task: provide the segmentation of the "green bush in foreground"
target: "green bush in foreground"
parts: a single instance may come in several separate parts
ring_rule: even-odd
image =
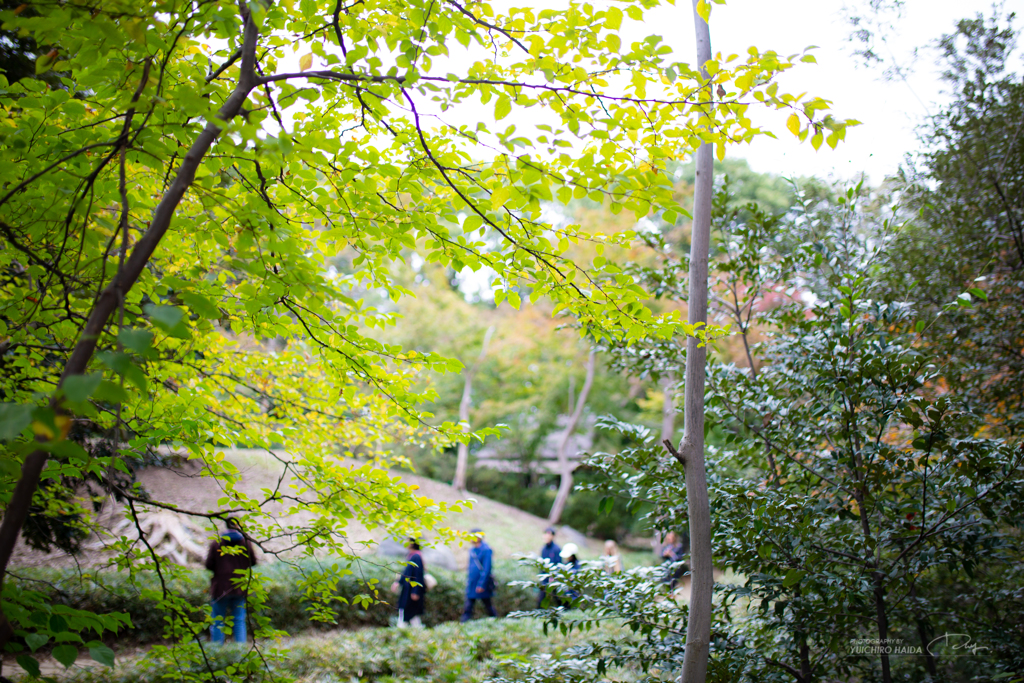
[[[267,595],[262,615],[270,619],[270,627],[292,634],[310,630],[349,629],[388,625],[396,615],[395,598],[388,590],[399,569],[398,563],[380,559],[380,563],[365,561],[349,564],[351,572],[337,582],[332,603],[334,623],[311,620],[310,602],[299,585],[299,572],[317,569],[311,562],[293,566],[280,563],[256,567],[267,584]],[[125,575],[112,572],[80,573],[73,569],[18,570],[20,580],[33,590],[43,592],[52,603],[102,614],[127,613],[133,628],[120,632],[116,638],[117,645],[152,643],[163,640],[167,614],[146,593],[160,587],[155,575],[145,575],[142,581],[130,582]],[[465,574],[429,568],[439,584],[428,593],[425,621],[429,626],[458,619],[463,605]],[[495,579],[499,586],[494,602],[499,614],[532,609],[535,603],[535,595],[524,588],[506,586],[509,581],[533,578],[530,571],[511,562],[495,562]],[[168,584],[169,590],[181,597],[192,607],[194,619],[201,622],[208,611],[209,572],[198,570]],[[364,607],[355,599],[362,594],[376,599]]]
[[[587,634],[576,632],[566,637],[554,630],[544,634],[540,623],[534,620],[486,619],[463,624],[446,624],[427,630],[401,629],[365,629],[354,632],[312,635],[282,640],[275,645],[280,658],[273,660],[268,669],[254,672],[251,681],[295,680],[304,683],[399,682],[407,683],[478,682],[498,675],[515,676],[513,664],[524,662],[537,655],[560,656],[571,646],[585,644],[593,638],[610,636],[610,626],[596,629]],[[113,669],[96,665],[71,670],[61,680],[71,683],[155,683],[171,680],[188,680],[199,671],[181,670],[166,662],[148,662],[139,658],[121,662]],[[235,646],[210,649],[210,661],[215,670],[224,671],[240,662],[246,649]]]

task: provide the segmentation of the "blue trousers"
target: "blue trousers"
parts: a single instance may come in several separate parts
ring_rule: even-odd
[[[245,643],[247,639],[246,626],[246,596],[224,596],[212,602],[212,614],[214,621],[211,627],[211,642],[215,644],[224,644],[225,640],[223,629],[225,624],[224,617],[230,617],[232,621],[231,625],[234,639],[238,643]]]
[[[463,613],[460,620],[462,622],[466,622],[472,619],[475,604],[478,600],[483,603],[486,613],[491,617],[497,617],[497,614],[493,606],[490,598],[466,598]]]

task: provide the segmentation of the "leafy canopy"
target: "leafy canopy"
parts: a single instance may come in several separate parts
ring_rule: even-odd
[[[345,554],[344,526],[352,518],[401,536],[440,522],[445,511],[371,466],[348,466],[334,455],[370,455],[384,434],[415,430],[430,416],[415,407],[431,395],[417,390],[418,370],[457,370],[457,363],[376,340],[369,332],[394,321],[375,301],[408,295],[390,266],[415,254],[440,266],[492,271],[497,301],[547,297],[594,335],[633,340],[694,332],[673,313],[657,317],[644,305],[645,291],[601,254],[604,247],[629,246],[636,234],[596,235],[546,221],[545,203],[587,197],[642,217],[653,211],[677,213],[665,167],[708,141],[719,151],[761,133],[747,116],[751,104],[789,110],[792,133],[835,146],[848,124],[825,115],[828,102],[780,93],[776,77],[797,59],[751,48],[746,56],[720,55],[706,65],[709,82],[654,36],[625,45],[620,36],[624,22],[640,22],[653,2],[571,3],[562,11],[514,8],[501,15],[487,3],[362,1],[205,2],[100,0],[34,4],[0,12],[1,28],[33,40],[37,78],[0,75],[0,233],[0,327],[5,451],[0,494],[9,501],[18,478],[37,489],[29,470],[42,471],[44,508],[85,479],[131,504],[156,504],[130,483],[130,469],[163,446],[184,451],[224,485],[221,507],[198,515],[240,514],[255,538],[288,538],[299,552]],[[216,450],[227,445],[285,449],[281,469],[295,488],[251,498],[236,487],[241,473]],[[49,634],[44,605],[8,586],[3,607],[18,634]],[[189,641],[199,662],[201,627],[165,585],[170,634]],[[444,114],[478,103],[492,110],[496,127],[448,124]],[[287,526],[263,511],[269,501],[314,514],[308,527]],[[565,257],[571,243],[594,241],[600,260],[580,264]],[[121,566],[135,572],[159,562],[152,552],[147,564],[124,542]],[[331,575],[306,576],[314,599]],[[325,259],[345,254],[347,268],[326,268]],[[458,436],[457,426],[445,423],[439,433]],[[507,117],[535,122],[501,127]]]

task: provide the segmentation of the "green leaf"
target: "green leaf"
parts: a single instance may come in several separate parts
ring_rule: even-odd
[[[979,288],[972,288],[967,290],[969,294],[973,295],[975,297],[987,302],[988,301],[988,297],[987,293],[983,290]]]
[[[56,49],[48,53],[40,56],[36,59],[35,70],[36,75],[40,75],[48,71],[53,65],[56,60]]]
[[[510,99],[508,96],[502,95],[497,101],[495,107],[495,120],[498,121],[506,117],[511,112],[512,104]]]
[[[800,582],[805,575],[805,572],[791,568],[787,573],[783,580],[783,585],[786,587],[790,587]]]
[[[49,618],[48,622],[51,633],[60,633],[68,630],[67,622],[65,618],[57,614],[53,614]]]
[[[203,295],[193,292],[183,292],[180,296],[183,301],[197,314],[203,318],[215,320],[221,318],[221,312],[216,305]]]
[[[53,649],[52,654],[53,658],[68,668],[74,664],[78,655],[78,648],[69,644],[64,644],[58,646]]]
[[[925,330],[926,326],[926,322],[922,320],[916,322],[915,327],[915,331],[919,334]]]
[[[623,18],[623,12],[618,8],[613,6],[606,11],[605,27],[610,30],[618,30],[621,26]]]
[[[133,40],[135,42],[141,45],[144,45],[146,36],[145,27],[140,19],[135,19],[126,20],[123,25],[124,25],[126,31]]]
[[[33,633],[25,636],[26,643],[33,652],[37,650],[49,641],[49,635],[38,633]]]
[[[101,644],[89,648],[90,655],[93,660],[109,667],[114,667],[115,663],[115,654],[113,650],[107,646]]]
[[[151,331],[145,329],[129,328],[123,328],[118,335],[118,339],[124,347],[140,355],[146,355],[151,348],[153,339],[153,335]]]
[[[122,403],[130,399],[126,391],[118,384],[110,381],[104,380],[93,394],[95,400],[111,403]]]
[[[184,314],[180,308],[172,306],[160,306],[149,304],[144,307],[146,314],[157,324],[167,329],[172,328],[179,324],[183,320]]]
[[[160,306],[148,304],[144,307],[144,311],[150,318],[157,327],[172,337],[183,338],[188,338],[188,330],[184,322],[184,313],[180,308],[172,306]]]
[[[68,400],[74,403],[80,403],[86,401],[98,387],[102,379],[102,375],[98,373],[92,373],[87,375],[74,375],[66,378],[62,386],[64,393]]]
[[[40,667],[38,662],[35,658],[28,655],[18,655],[16,658],[18,665],[30,675],[37,678],[40,676]]]
[[[0,406],[0,440],[8,441],[17,438],[25,428],[31,424],[32,419],[31,414],[34,407],[30,405],[9,403],[2,403]]]

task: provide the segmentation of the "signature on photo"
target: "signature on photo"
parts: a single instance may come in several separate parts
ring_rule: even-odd
[[[964,656],[968,654],[974,655],[991,648],[972,642],[972,636],[967,634],[951,633],[947,633],[933,639],[928,643],[927,648],[928,653],[937,656],[941,654],[944,656]],[[943,645],[947,647],[940,654],[934,650],[938,647]]]

